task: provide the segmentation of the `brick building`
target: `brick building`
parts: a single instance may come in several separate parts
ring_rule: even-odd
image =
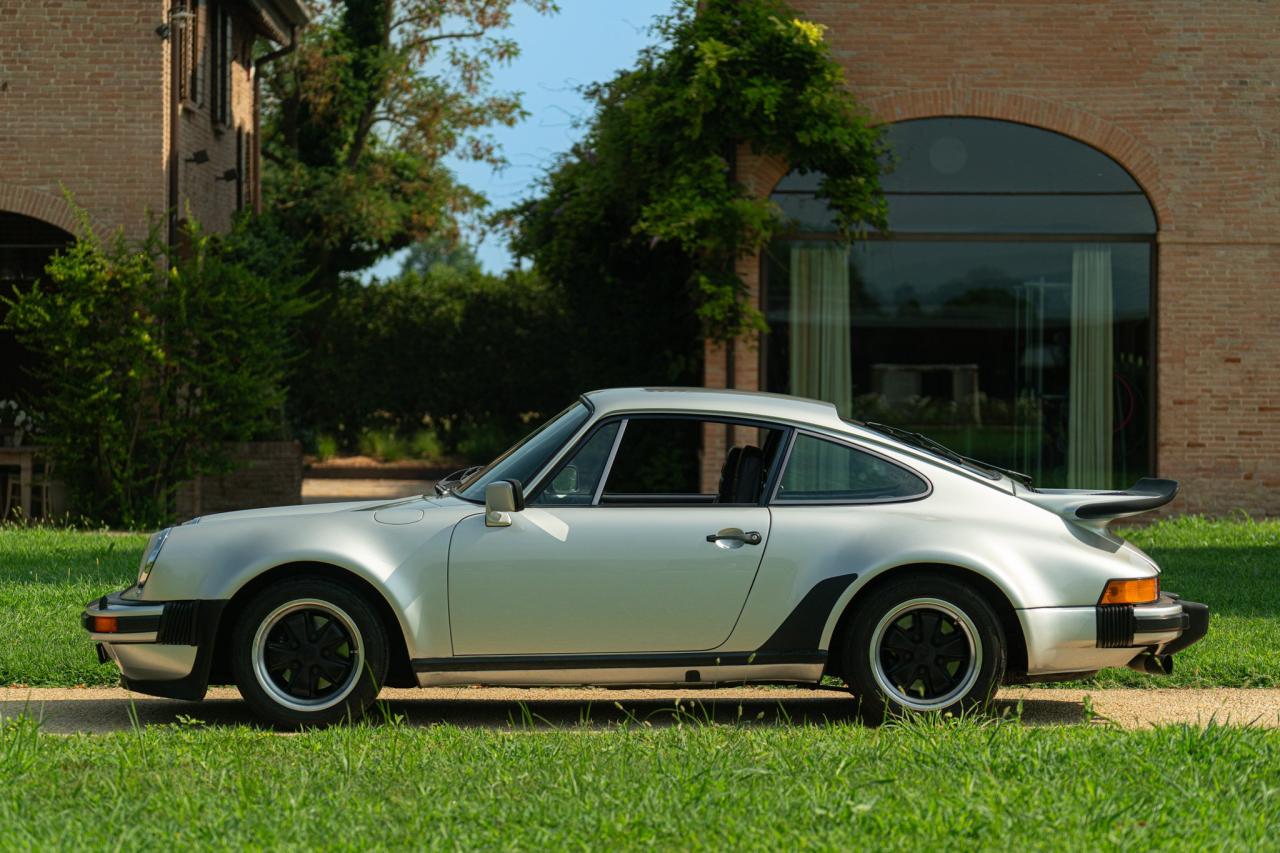
[[[290,49],[297,31],[311,15],[301,0],[0,0],[0,298],[40,275],[50,255],[71,240],[78,222],[63,193],[69,193],[101,235],[121,228],[132,238],[144,237],[152,226],[172,241],[181,216],[192,215],[208,230],[226,230],[237,210],[259,204],[258,95],[253,70]],[[265,471],[277,471],[280,488],[297,499],[300,462],[296,443],[282,449],[266,444],[244,445],[240,459],[254,475],[237,475],[249,485],[228,498],[226,482],[185,489],[181,511],[190,514],[209,508],[288,502],[260,487]],[[30,380],[21,368],[25,356],[10,334],[0,329],[0,401],[21,396]]]
[[[68,191],[101,232],[122,227],[129,236],[142,237],[155,222],[165,234],[167,214],[192,215],[210,230],[226,229],[236,209],[258,203],[257,116],[253,67],[268,51],[288,49],[294,30],[308,19],[306,7],[298,0],[120,0],[111,1],[0,2],[0,294],[40,273],[50,253],[70,239],[77,225],[63,193]],[[0,399],[11,397],[20,372],[0,369]],[[10,338],[0,339],[0,360],[12,363],[18,356]],[[179,85],[170,87],[176,68]]]
[[[1260,2],[1199,3],[1128,0],[915,3],[883,0],[791,0],[805,16],[828,27],[826,35],[857,97],[887,133],[897,161],[886,178],[891,231],[847,248],[832,240],[829,216],[813,196],[815,175],[788,174],[787,165],[740,150],[738,172],[755,192],[771,195],[797,222],[796,231],[740,265],[772,328],[762,339],[707,347],[705,384],[796,393],[830,399],[850,416],[916,427],[972,454],[1030,473],[1044,486],[1118,487],[1153,472],[1182,481],[1178,511],[1280,513],[1280,20],[1275,4]]]

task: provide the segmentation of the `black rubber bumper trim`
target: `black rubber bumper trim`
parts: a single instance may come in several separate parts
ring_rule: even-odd
[[[134,616],[113,614],[117,621],[118,630],[110,633],[126,634],[149,633],[158,632],[161,622],[161,616]],[[92,617],[86,612],[82,612],[81,617],[82,628],[92,633],[91,621]],[[152,606],[155,602],[147,602]]]
[[[1184,600],[1180,602],[1183,607],[1183,612],[1188,621],[1188,626],[1179,637],[1165,645],[1161,651],[1162,655],[1171,655],[1181,651],[1202,639],[1206,634],[1209,626],[1210,612],[1208,605]]]
[[[442,658],[416,659],[412,662],[414,672],[455,672],[637,668],[736,666],[783,664],[824,664],[827,656],[824,651],[791,651],[656,653],[602,655],[592,654],[470,656]]]
[[[1160,604],[1178,603],[1181,607],[1181,612],[1165,616],[1137,616],[1133,605],[1097,605],[1097,634],[1096,647],[1101,648],[1118,648],[1135,647],[1135,635],[1173,631],[1181,631],[1180,635],[1164,645],[1160,652],[1160,656],[1168,656],[1184,649],[1203,638],[1208,631],[1209,611],[1207,604],[1182,600],[1171,594],[1161,594]]]
[[[224,600],[204,600],[195,602],[195,623],[197,652],[191,672],[182,678],[165,680],[139,680],[122,676],[123,683],[129,689],[143,694],[167,698],[196,701],[204,698],[207,690],[219,620],[228,601]]]

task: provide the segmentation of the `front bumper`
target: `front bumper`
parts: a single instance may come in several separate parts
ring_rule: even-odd
[[[207,688],[217,630],[225,601],[142,601],[123,596],[124,590],[95,600],[87,605],[81,615],[82,625],[96,644],[100,662],[112,661],[119,667],[125,686],[134,691],[162,697],[197,700],[203,698]]]
[[[1208,631],[1209,613],[1208,605],[1183,600],[1177,595],[1163,592],[1157,601],[1144,605],[1101,605],[1089,607],[1037,608],[1018,611],[1027,647],[1029,678],[1068,673],[1090,673],[1106,667],[1131,666],[1145,672],[1172,672],[1171,656],[1203,638]]]

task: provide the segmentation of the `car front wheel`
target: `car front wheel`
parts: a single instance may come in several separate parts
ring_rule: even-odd
[[[971,588],[953,578],[936,575],[922,575],[892,581],[872,593],[854,613],[845,636],[843,655],[846,680],[851,690],[861,701],[861,711],[868,720],[905,712],[933,712],[958,713],[987,704],[1000,683],[1006,666],[1006,643],[1000,621],[986,600]]]
[[[233,632],[233,673],[242,696],[257,714],[279,727],[324,726],[346,719],[358,719],[373,704],[388,667],[388,642],[380,619],[364,598],[348,588],[323,578],[288,580],[267,588],[247,605]]]

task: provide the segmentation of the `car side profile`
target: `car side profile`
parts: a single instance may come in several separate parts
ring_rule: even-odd
[[[281,507],[204,516],[159,532],[147,543],[136,584],[88,604],[81,618],[104,662],[114,661],[132,691],[175,698],[201,700],[209,684],[234,683],[259,716],[279,726],[322,725],[363,714],[383,685],[715,685],[843,680],[866,714],[959,710],[984,704],[1001,684],[1079,678],[1113,665],[1169,673],[1173,655],[1203,637],[1209,608],[1160,589],[1160,570],[1148,556],[1106,529],[1111,520],[1156,508],[1175,497],[1174,482],[1146,478],[1127,491],[1034,489],[1019,475],[964,458],[912,432],[842,419],[828,403],[776,395],[705,389],[612,389],[587,393],[495,461],[439,483],[435,494],[399,500]]]

